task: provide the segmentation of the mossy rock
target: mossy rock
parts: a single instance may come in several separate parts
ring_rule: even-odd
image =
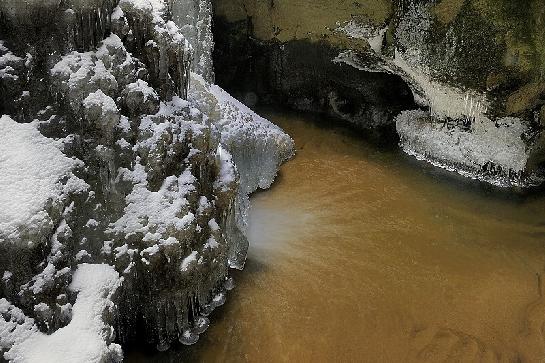
[[[252,28],[252,36],[261,41],[276,40],[282,42],[307,39],[314,41],[319,41],[325,37],[330,37],[338,26],[354,18],[365,19],[371,23],[377,25],[386,24],[393,14],[393,5],[392,0],[339,0],[333,1],[325,0],[214,0],[215,17],[221,17],[232,23],[251,18]],[[334,36],[330,42],[336,43]]]
[[[462,8],[466,0],[442,0],[434,6],[433,11],[438,20],[444,25],[449,25],[458,15],[462,9]]]
[[[525,85],[510,95],[506,102],[506,113],[509,115],[517,115],[529,110],[535,109],[540,103],[545,102],[545,82],[533,82]]]

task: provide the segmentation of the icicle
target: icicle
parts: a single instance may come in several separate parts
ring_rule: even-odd
[[[231,277],[227,279],[224,284],[224,288],[228,291],[233,290],[235,286],[235,283],[233,278]]]
[[[205,332],[208,328],[210,323],[210,321],[207,317],[201,316],[202,317],[198,317],[195,323],[195,325],[194,332],[197,334],[201,334]]]
[[[179,342],[184,345],[194,345],[199,339],[199,335],[194,333],[190,330],[186,330],[180,335],[179,340]]]

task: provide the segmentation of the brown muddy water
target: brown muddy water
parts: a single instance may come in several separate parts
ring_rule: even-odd
[[[147,361],[168,362],[193,361],[216,362],[448,362],[540,362],[545,361],[545,303],[542,281],[545,277],[545,195],[521,196],[459,179],[404,156],[397,150],[380,148],[365,141],[353,131],[313,117],[287,113],[265,112],[265,116],[285,129],[296,140],[297,156],[282,167],[278,180],[272,188],[253,197],[249,234],[251,245],[245,271],[235,274],[236,288],[229,294],[227,304],[213,313],[211,326],[194,347],[174,347],[167,353],[129,353],[126,361],[137,362]]]

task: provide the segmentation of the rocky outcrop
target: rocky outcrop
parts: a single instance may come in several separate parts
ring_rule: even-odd
[[[333,32],[338,20],[350,17],[351,12],[355,12],[359,9],[351,4],[336,5],[330,2],[279,2],[225,1],[215,0],[214,4],[215,16],[215,35],[217,46],[215,50],[216,68],[223,70],[217,74],[217,83],[227,88],[247,104],[252,105],[258,102],[276,102],[307,111],[325,111],[368,130],[385,130],[396,115],[414,104],[410,90],[400,77],[391,74],[363,72],[349,65],[332,62],[343,49],[356,49],[362,47],[344,35]],[[386,20],[389,10],[377,4],[377,15]]]
[[[293,140],[280,129],[254,113],[213,84],[209,2],[152,0],[36,1],[27,2],[9,1],[0,3],[0,91],[0,139],[0,355],[14,361],[121,361],[121,344],[141,336],[161,350],[173,343],[194,344],[209,325],[208,314],[225,302],[226,292],[234,286],[228,269],[244,267],[248,242],[244,236],[249,193],[270,185],[280,164],[293,154]],[[179,15],[188,9],[198,9],[197,14]],[[44,15],[54,20],[45,27]]]
[[[230,89],[234,79],[240,80],[248,68],[251,75],[243,87],[233,85],[232,90],[246,96],[249,102],[255,101],[255,92],[261,100],[286,97],[294,107],[326,111],[366,129],[374,129],[380,125],[396,126],[404,151],[441,166],[500,185],[525,185],[541,183],[544,159],[543,110],[545,99],[545,32],[545,6],[537,0],[522,4],[505,0],[446,0],[436,1],[392,0],[347,2],[277,0],[269,2],[214,0],[218,45],[215,62],[220,69],[235,69],[218,77],[218,82]],[[413,97],[407,97],[405,87],[409,87]],[[416,107],[423,111],[413,112]]]

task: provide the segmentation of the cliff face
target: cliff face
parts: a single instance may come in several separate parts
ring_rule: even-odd
[[[448,168],[501,185],[522,185],[538,183],[544,159],[545,71],[545,8],[540,1],[514,2],[505,0],[379,1],[286,1],[214,0],[218,44],[216,62],[219,69],[235,69],[221,74],[217,81],[254,101],[253,91],[261,97],[287,98],[294,107],[326,111],[368,129],[395,124],[404,150],[416,156]],[[247,68],[252,75],[242,88],[232,81],[242,79]],[[401,113],[417,106],[423,111]],[[410,88],[412,97],[408,96],[406,87]]]
[[[226,291],[234,287],[228,269],[244,267],[248,243],[244,235],[249,193],[270,186],[280,164],[293,153],[293,141],[278,128],[245,107],[213,83],[210,2],[204,1],[122,0],[66,1],[0,2],[0,158],[0,355],[12,361],[115,361],[123,359],[120,344],[140,335],[164,350],[174,341],[192,345],[208,327],[208,314],[225,301]]]

